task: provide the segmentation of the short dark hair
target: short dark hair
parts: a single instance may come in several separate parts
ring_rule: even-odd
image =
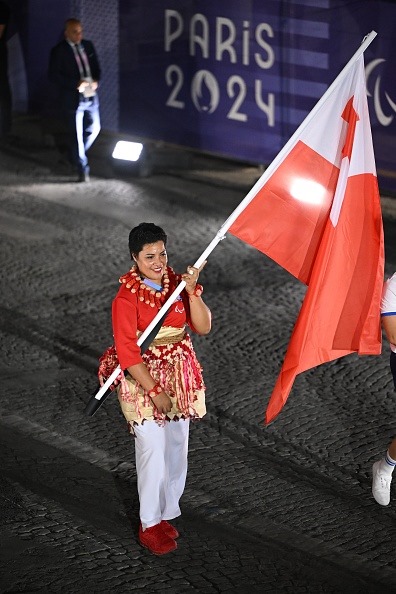
[[[137,256],[146,244],[151,244],[162,240],[166,248],[167,240],[167,235],[163,229],[153,223],[147,223],[143,222],[131,230],[129,234],[129,249],[131,256]]]

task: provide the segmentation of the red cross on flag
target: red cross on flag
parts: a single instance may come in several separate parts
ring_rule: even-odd
[[[375,355],[381,354],[380,304],[384,275],[384,255],[382,218],[366,92],[363,53],[353,64],[290,144],[270,177],[255,190],[255,195],[229,228],[231,233],[266,254],[308,286],[301,309],[291,337],[282,367],[266,411],[266,424],[277,416],[286,402],[297,374],[321,364],[352,353]]]

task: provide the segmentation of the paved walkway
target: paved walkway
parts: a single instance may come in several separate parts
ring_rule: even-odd
[[[245,194],[249,191],[264,172],[264,167],[245,163],[188,150],[159,142],[149,142],[146,146],[147,158],[143,160],[141,169],[129,165],[125,168],[110,158],[116,142],[120,138],[117,134],[102,131],[90,152],[90,162],[94,174],[104,178],[116,175],[128,174],[128,169],[139,176],[172,172],[173,175],[241,192]],[[12,136],[6,146],[9,151],[26,156],[41,163],[45,162],[54,170],[72,173],[67,163],[65,137],[61,124],[55,120],[47,121],[40,117],[29,115],[20,115],[14,119]],[[396,219],[396,197],[385,194],[381,197],[384,217]]]

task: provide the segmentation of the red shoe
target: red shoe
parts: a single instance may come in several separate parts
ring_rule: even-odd
[[[160,521],[160,526],[164,533],[168,536],[173,539],[177,539],[179,537],[179,533],[175,527],[173,526],[168,522],[164,520]]]
[[[140,544],[151,552],[156,555],[162,555],[171,552],[177,548],[177,543],[164,532],[159,524],[149,527],[144,532],[140,523],[139,530],[139,540]]]

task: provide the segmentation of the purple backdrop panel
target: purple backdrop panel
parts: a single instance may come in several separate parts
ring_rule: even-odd
[[[119,0],[120,33],[120,130],[143,138],[163,141],[256,163],[270,163],[354,53],[366,34],[375,29],[379,34],[365,53],[370,109],[372,120],[374,144],[381,187],[392,190],[396,184],[393,174],[395,168],[391,148],[395,136],[396,88],[395,78],[391,77],[395,58],[391,51],[396,25],[396,4],[389,2],[371,2],[347,3],[329,0],[261,1],[218,0],[214,2],[179,0],[150,0],[150,11],[145,0]]]
[[[277,99],[280,92],[281,61],[279,57],[279,2],[266,2],[265,16],[259,9],[261,2],[246,2],[242,10],[240,2],[227,1],[214,3],[200,2],[151,2],[149,12],[144,1],[131,3],[126,0],[120,2],[121,58],[120,129],[149,138],[155,138],[208,151],[260,162],[281,148],[281,106]]]
[[[99,48],[103,66],[101,101],[104,121],[112,129],[149,139],[158,140],[255,163],[270,163],[357,49],[365,35],[374,29],[378,35],[365,53],[368,97],[377,165],[381,189],[396,192],[394,148],[396,131],[396,84],[393,42],[396,32],[396,3],[383,0],[351,2],[336,0],[218,0],[210,3],[206,0],[118,0],[118,2],[63,0],[10,0],[12,15],[9,34],[10,54],[14,62],[13,74],[14,108],[27,102],[32,110],[50,113],[55,106],[47,78],[49,49],[61,38],[64,20],[76,4],[94,33],[91,37]],[[95,30],[98,21],[107,23],[105,29]],[[114,22],[110,28],[108,14],[114,14]],[[46,29],[46,35],[38,35],[41,26]]]

